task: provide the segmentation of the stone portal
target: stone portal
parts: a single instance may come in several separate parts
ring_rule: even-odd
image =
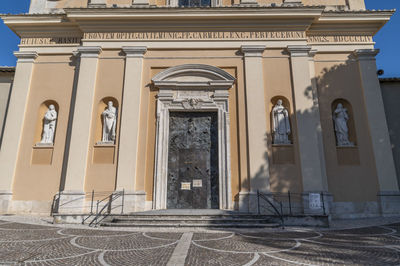
[[[218,159],[218,117],[217,112],[171,112],[169,120],[169,138],[168,161],[167,200],[167,208],[172,209],[219,209],[219,182]]]

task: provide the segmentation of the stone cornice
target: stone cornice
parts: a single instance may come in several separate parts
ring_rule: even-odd
[[[378,49],[358,49],[353,52],[353,53],[358,60],[375,60],[376,55],[381,51]]]
[[[65,9],[65,14],[29,15],[5,15],[1,16],[5,23],[9,27],[19,36],[31,38],[33,34],[40,37],[51,36],[71,36],[71,34],[80,36],[85,32],[101,32],[105,29],[109,32],[133,31],[131,29],[154,31],[155,26],[160,31],[167,31],[176,29],[183,30],[190,28],[203,30],[220,28],[237,30],[243,28],[271,31],[305,31],[317,34],[327,33],[344,35],[349,34],[374,35],[391,17],[393,11],[334,12],[325,12],[321,7],[281,8],[222,7],[222,8],[138,8],[99,8]]]
[[[98,46],[82,46],[77,48],[77,54],[84,58],[97,58],[101,52],[102,50],[102,48]]]
[[[122,51],[125,53],[126,57],[138,57],[142,58],[147,51],[147,47],[143,46],[124,46],[123,48],[122,46]]]
[[[240,49],[244,56],[247,57],[261,57],[263,53],[266,48],[266,46],[264,45],[242,45]]]
[[[312,49],[311,46],[305,45],[290,45],[286,47],[292,58],[293,57],[309,57],[312,55],[311,50]]]
[[[27,62],[32,63],[38,57],[38,53],[35,51],[17,51],[15,52],[14,53],[14,57],[15,55],[18,59],[18,62]]]

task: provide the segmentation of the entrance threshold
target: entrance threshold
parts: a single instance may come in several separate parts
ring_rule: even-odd
[[[161,210],[152,210],[140,212],[138,212],[132,213],[135,215],[236,215],[241,214],[240,212],[231,210],[209,209],[163,209]]]

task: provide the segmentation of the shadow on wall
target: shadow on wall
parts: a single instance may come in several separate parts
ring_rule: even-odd
[[[311,137],[307,135],[298,136],[297,120],[302,121],[304,127],[311,128],[323,138],[318,141],[324,146],[320,150],[321,156],[326,159],[322,163],[321,176],[326,168],[328,191],[333,194],[334,201],[347,202],[357,202],[376,201],[379,186],[368,125],[358,63],[350,54],[342,63],[334,62],[315,62],[316,78],[312,81],[314,86],[305,88],[302,101],[314,101],[313,107],[301,111],[297,110],[295,103],[289,101],[289,108],[296,111],[290,112],[291,138],[293,144],[285,148],[293,148],[293,162],[276,162],[276,146],[272,144],[272,131],[266,132],[264,141],[265,147],[264,164],[260,166],[258,173],[254,176],[249,178],[257,183],[267,181],[263,179],[266,170],[270,172],[270,192],[281,192],[285,193],[289,191],[299,193],[303,192],[303,183],[301,173],[299,142]],[[344,107],[348,109],[349,119],[348,123],[350,140],[357,145],[350,147],[337,147],[335,134],[332,108],[336,106],[339,102],[343,103]],[[250,191],[250,186],[242,176],[240,192],[244,188]],[[271,99],[276,98],[275,94],[271,95]],[[319,120],[321,124],[313,122]],[[358,161],[353,158],[359,156]],[[267,105],[268,110],[272,109]]]

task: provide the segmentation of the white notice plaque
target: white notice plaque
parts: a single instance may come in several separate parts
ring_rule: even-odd
[[[202,180],[200,179],[194,179],[193,182],[193,187],[202,187]]]
[[[181,182],[181,190],[191,190],[191,182]]]
[[[321,195],[318,193],[309,193],[309,208],[313,210],[320,209],[322,208],[321,201]]]

